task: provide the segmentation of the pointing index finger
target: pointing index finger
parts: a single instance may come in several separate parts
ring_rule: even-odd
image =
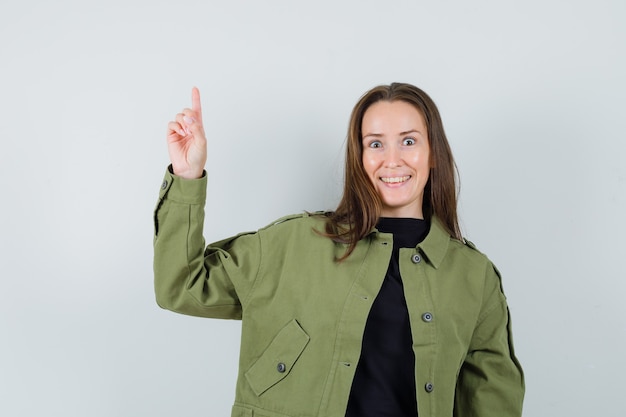
[[[202,116],[201,103],[199,90],[197,87],[193,87],[192,92],[192,109],[195,113],[196,111],[200,117]]]

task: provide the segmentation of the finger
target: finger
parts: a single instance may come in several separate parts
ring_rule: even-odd
[[[187,135],[186,134],[180,123],[172,121],[168,123],[168,136],[172,134],[173,133],[177,134],[183,137]]]
[[[192,110],[197,113],[198,116],[201,120],[202,117],[201,102],[199,89],[197,87],[193,87],[192,90]]]
[[[182,129],[184,133],[182,134],[185,135],[192,133],[191,132],[189,128],[190,126],[193,122],[192,111],[189,109],[184,109],[182,112],[177,114],[176,117],[176,121],[180,126]]]
[[[177,119],[187,134],[196,133],[200,133],[202,128],[201,118],[200,120],[198,113],[192,109],[186,108],[181,112],[182,118]]]
[[[183,109],[182,117],[179,122],[183,128],[186,134],[192,134],[196,135],[200,138],[204,138],[204,130],[202,124],[201,119],[198,119],[198,113],[190,109]]]
[[[175,120],[183,127],[185,126],[184,119],[187,114],[186,111],[188,109],[186,109],[182,112],[177,114]]]

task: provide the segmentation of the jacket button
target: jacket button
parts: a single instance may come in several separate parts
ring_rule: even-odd
[[[433,316],[432,313],[428,312],[426,312],[422,314],[422,319],[423,321],[428,323],[432,321],[433,320]]]
[[[416,264],[421,262],[421,258],[419,254],[414,254],[412,257],[412,262]]]
[[[168,184],[167,180],[164,180],[161,186],[161,189],[164,190],[167,188]]]
[[[285,364],[281,362],[282,363],[278,363],[277,367],[277,371],[280,373],[284,373],[286,370],[286,366]]]
[[[431,382],[425,384],[425,388],[426,392],[430,393],[433,392],[434,388],[434,386]]]

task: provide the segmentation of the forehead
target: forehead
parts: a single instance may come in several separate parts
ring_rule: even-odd
[[[397,101],[379,101],[374,103],[365,111],[362,121],[362,128],[363,134],[372,133],[386,133],[403,132],[411,130],[425,131],[426,127],[424,118],[422,114],[414,105],[404,101],[395,100]]]

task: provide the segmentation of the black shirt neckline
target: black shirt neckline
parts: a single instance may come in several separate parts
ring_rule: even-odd
[[[429,222],[423,219],[411,218],[380,217],[377,226],[378,231],[384,233],[389,233],[393,234],[394,248],[408,248],[417,246],[421,242],[422,242],[428,233],[430,226]]]

